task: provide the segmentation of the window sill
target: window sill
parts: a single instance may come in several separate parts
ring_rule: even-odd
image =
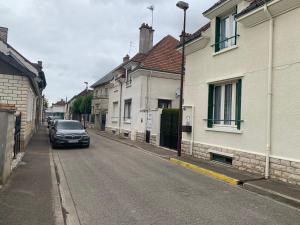
[[[212,128],[208,128],[204,129],[207,131],[218,132],[229,133],[240,134],[244,133],[240,130],[235,129],[237,128],[223,127],[216,127]]]
[[[129,119],[126,120],[122,123],[127,124],[131,124],[131,120]]]
[[[131,83],[130,84],[126,84],[126,88],[128,88],[132,86]]]
[[[213,56],[216,56],[227,52],[235,49],[239,47],[238,45],[234,45],[223,49],[219,51],[214,53]]]

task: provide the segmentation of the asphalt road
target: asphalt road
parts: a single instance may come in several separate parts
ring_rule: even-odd
[[[81,225],[95,225],[99,224],[108,225],[159,225],[232,225],[236,224],[241,225],[277,225],[300,224],[300,211],[272,200],[199,174],[181,167],[132,147],[105,138],[91,133],[91,145],[89,149],[63,149],[53,150],[58,154],[76,209]]]

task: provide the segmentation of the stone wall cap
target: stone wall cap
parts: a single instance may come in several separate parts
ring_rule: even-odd
[[[9,112],[14,113],[16,112],[16,108],[14,104],[0,104],[0,111],[5,112]]]

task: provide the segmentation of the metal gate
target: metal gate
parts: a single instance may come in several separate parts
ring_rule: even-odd
[[[161,116],[160,131],[160,146],[161,146],[173,149],[177,149],[178,133],[178,126],[179,110],[177,109],[164,109],[162,112]]]
[[[20,142],[21,126],[21,112],[20,114],[16,116],[15,125],[14,143],[14,156],[13,158],[15,159],[17,155],[20,151]]]

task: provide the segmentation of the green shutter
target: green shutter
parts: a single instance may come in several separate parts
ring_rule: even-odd
[[[236,27],[235,32],[235,38],[234,39],[235,43],[234,43],[236,46],[237,42],[237,23],[236,19],[237,11],[238,10],[237,6],[236,6],[234,18],[235,20],[235,29]]]
[[[241,124],[241,97],[242,85],[242,81],[243,80],[239,79],[236,85],[236,125],[238,130],[240,130]]]
[[[209,86],[208,101],[208,109],[207,126],[208,128],[212,128],[213,126],[213,108],[214,104],[213,106],[214,96],[214,85],[210,84]]]
[[[218,52],[220,49],[220,42],[219,44],[220,40],[220,18],[218,17],[216,17],[216,21],[215,32],[215,52]]]

